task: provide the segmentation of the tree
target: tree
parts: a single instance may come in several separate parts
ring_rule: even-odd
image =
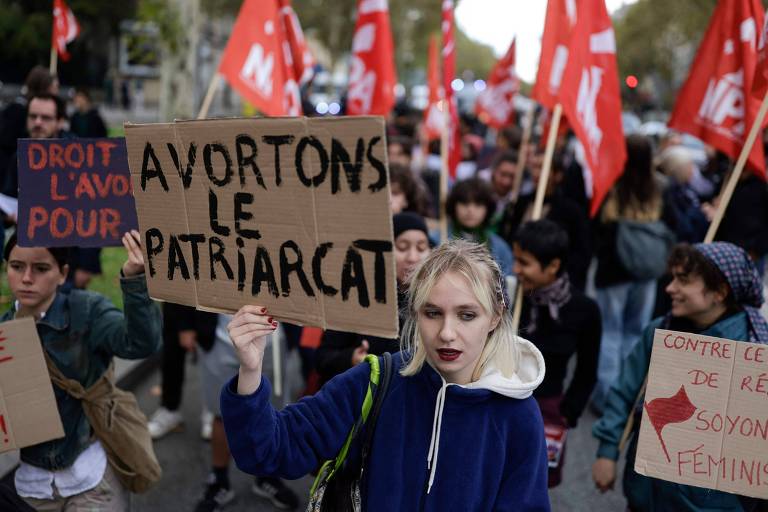
[[[637,76],[641,84],[650,84],[657,106],[669,109],[674,99],[676,91],[685,79],[697,47],[705,31],[717,0],[676,0],[672,2],[664,0],[638,0],[617,13],[614,17],[614,24],[617,42],[617,59],[621,77],[631,74]]]
[[[79,37],[67,47],[73,58],[67,63],[60,63],[59,74],[64,83],[78,85],[99,85],[109,61],[109,39],[119,34],[119,25],[122,20],[130,18],[135,15],[137,0],[125,0],[118,2],[105,2],[97,0],[68,0],[67,4],[74,12],[82,31]],[[51,45],[52,17],[52,0],[0,0],[0,61],[4,64],[0,69],[0,80],[19,83],[23,81],[29,69],[37,64],[48,65]]]

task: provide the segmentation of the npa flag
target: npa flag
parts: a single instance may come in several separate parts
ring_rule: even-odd
[[[221,60],[219,71],[227,80],[231,86],[249,102],[268,116],[298,116],[301,110],[298,84],[285,58],[286,36],[279,14],[277,0],[245,0],[241,8]]]
[[[577,18],[576,0],[548,0],[540,59],[535,83],[531,93],[532,98],[552,110],[557,102],[557,96],[568,59],[571,34]]]
[[[67,44],[73,41],[78,35],[80,31],[79,25],[72,11],[63,0],[54,0],[53,5],[53,19],[52,44],[62,61],[68,61],[70,56],[66,49]]]
[[[596,214],[605,195],[622,172],[626,158],[626,150],[622,124],[620,96],[614,31],[603,0],[581,0],[578,4],[577,20],[573,29],[569,53],[558,94],[558,99],[571,126],[584,148],[586,164],[591,172],[592,190],[591,216]]]
[[[397,80],[394,58],[394,50],[389,18],[388,0],[358,0],[357,19],[352,46],[352,56],[346,109],[349,115],[388,115],[395,103],[395,87]]]
[[[440,82],[440,74],[438,56],[439,49],[435,36],[430,36],[428,55],[427,82],[429,93],[429,102],[424,114],[423,128],[425,136],[427,140],[440,139],[445,123],[445,117],[442,108],[443,93]]]
[[[760,0],[720,0],[712,16],[708,29],[700,46],[688,77],[678,94],[678,98],[668,124],[671,128],[692,134],[726,154],[734,160],[738,157],[753,121],[756,117],[762,100],[751,93],[755,78],[758,58],[757,50],[759,35],[765,19]],[[763,146],[759,141],[753,147],[747,161],[749,169],[765,179],[765,164]]]
[[[442,7],[442,27],[443,48],[442,52],[443,62],[443,85],[445,100],[448,110],[448,168],[450,177],[454,178],[456,174],[456,169],[461,160],[461,153],[458,110],[451,83],[455,77],[455,68],[456,50],[454,28],[454,0],[443,0]]]
[[[498,129],[514,122],[514,96],[519,90],[520,82],[515,69],[515,41],[514,38],[507,52],[495,65],[488,78],[486,88],[477,98],[476,107],[476,112],[481,122]]]
[[[287,48],[285,48],[285,58],[289,68],[293,69],[293,77],[297,83],[302,84],[312,77],[315,60],[307,44],[298,18],[291,4],[291,0],[279,0],[280,6],[280,15],[283,25],[284,32],[286,36]]]

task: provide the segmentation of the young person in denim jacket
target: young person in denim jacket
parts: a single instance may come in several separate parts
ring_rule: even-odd
[[[7,278],[15,300],[13,307],[1,317],[0,322],[26,316],[35,317],[42,346],[64,376],[79,381],[86,389],[96,382],[108,368],[114,356],[129,359],[137,359],[149,356],[159,348],[161,337],[160,311],[148,295],[139,232],[125,233],[122,241],[129,255],[122,268],[120,282],[123,295],[124,312],[115,307],[106,297],[94,292],[75,290],[65,294],[57,289],[64,284],[69,269],[67,261],[68,250],[64,248],[25,248],[17,246],[15,234],[6,244],[4,255],[8,263]],[[21,464],[15,475],[15,484],[18,494],[35,509],[50,511],[78,509],[93,511],[121,511],[129,509],[129,496],[110,467],[103,446],[94,436],[79,400],[54,385],[54,392],[65,433],[64,437],[21,449]]]

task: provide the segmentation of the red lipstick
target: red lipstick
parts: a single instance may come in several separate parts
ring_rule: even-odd
[[[446,361],[454,361],[460,356],[462,352],[457,350],[451,349],[447,349],[443,348],[437,350],[439,356],[441,360]]]

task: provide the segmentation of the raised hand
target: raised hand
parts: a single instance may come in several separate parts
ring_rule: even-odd
[[[127,277],[131,277],[145,272],[143,253],[142,254],[140,233],[134,229],[129,232],[126,232],[122,238],[122,242],[128,254],[127,260],[122,267],[123,275]]]
[[[264,352],[268,335],[275,331],[277,323],[272,317],[268,316],[266,308],[253,305],[245,305],[234,316],[228,325],[228,331],[231,339],[237,351],[241,365],[239,374],[238,393],[243,394],[252,394],[259,386]]]

